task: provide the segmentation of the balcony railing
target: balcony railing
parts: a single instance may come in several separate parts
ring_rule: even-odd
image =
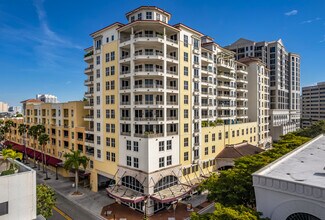
[[[138,89],[139,88],[148,88],[146,89],[151,88],[161,88],[162,90],[163,86],[164,85],[150,84],[141,84],[139,85],[134,85],[134,88]]]
[[[171,101],[167,101],[167,105],[178,105],[178,103],[176,102]]]
[[[120,102],[121,105],[130,105],[130,102],[122,102],[124,101]]]
[[[150,51],[146,51],[144,52],[137,52],[133,55],[138,56],[143,56],[141,55],[150,56],[163,56],[163,53],[158,51],[154,51],[150,52],[152,51],[148,52]]]
[[[146,133],[135,133],[134,136],[135,137],[149,138],[162,137],[165,135],[162,133],[144,132]]]
[[[137,38],[159,38],[163,39],[163,35],[155,34],[137,34],[133,37],[136,39]]]
[[[130,55],[123,55],[125,56],[121,56],[120,59],[125,59],[130,58]]]
[[[162,121],[165,119],[162,117],[135,117],[134,120],[137,121]]]
[[[168,136],[173,135],[177,135],[179,133],[176,131],[167,131],[167,134]]]
[[[131,120],[131,117],[125,117],[121,116],[121,120]]]
[[[134,72],[156,72],[163,73],[163,70],[162,69],[150,68],[137,68],[139,69],[135,69]]]
[[[121,132],[121,135],[127,136],[131,136],[131,132]]]
[[[175,40],[170,38],[166,38],[166,40],[173,43],[178,44],[178,41]]]

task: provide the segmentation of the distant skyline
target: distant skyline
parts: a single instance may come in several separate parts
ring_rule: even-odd
[[[301,58],[301,87],[325,81],[324,61],[325,51],[325,1],[321,0],[305,1],[283,0],[262,1],[258,0],[244,1],[235,0],[231,1],[206,1],[204,5],[199,1],[171,0],[157,1],[141,0],[135,1],[123,0],[110,2],[103,0],[93,1],[33,0],[0,0],[0,58],[1,70],[0,101],[6,102],[10,105],[20,105],[20,101],[30,98],[35,98],[36,94],[48,93],[57,96],[60,101],[82,100],[86,88],[83,84],[86,77],[84,73],[85,64],[83,60],[84,50],[92,44],[92,40],[89,34],[108,25],[117,21],[126,23],[125,13],[142,5],[153,5],[164,9],[172,14],[170,24],[183,23],[211,37],[222,46],[228,45],[241,38],[257,41],[272,41],[281,38],[288,51],[300,54]]]

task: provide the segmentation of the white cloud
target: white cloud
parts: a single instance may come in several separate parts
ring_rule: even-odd
[[[308,24],[316,21],[322,20],[322,18],[317,17],[317,18],[306,20],[300,23],[304,24]]]
[[[298,12],[298,10],[291,10],[293,11],[289,11],[283,14],[287,15],[285,16],[292,16],[297,14]]]
[[[323,38],[320,42],[321,43],[325,43],[325,35],[324,33]]]

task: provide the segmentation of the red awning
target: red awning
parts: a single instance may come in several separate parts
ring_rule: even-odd
[[[49,165],[54,166],[54,167],[58,165],[58,164],[62,162],[62,160],[61,160],[49,155],[46,155],[46,164]],[[10,141],[6,141],[5,144],[6,145],[11,144],[13,149],[20,152],[25,153],[25,146],[23,145],[18,144]],[[33,158],[34,158],[34,149],[27,147],[26,146],[26,150],[28,157]],[[40,161],[41,163],[42,159],[43,153],[36,150],[35,151],[35,156],[36,160]]]

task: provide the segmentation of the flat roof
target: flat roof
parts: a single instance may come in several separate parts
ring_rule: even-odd
[[[262,176],[268,178],[278,179],[290,182],[298,182],[302,184],[324,188],[325,188],[325,136],[321,135],[317,137],[291,152],[287,154],[253,174],[255,176]]]

